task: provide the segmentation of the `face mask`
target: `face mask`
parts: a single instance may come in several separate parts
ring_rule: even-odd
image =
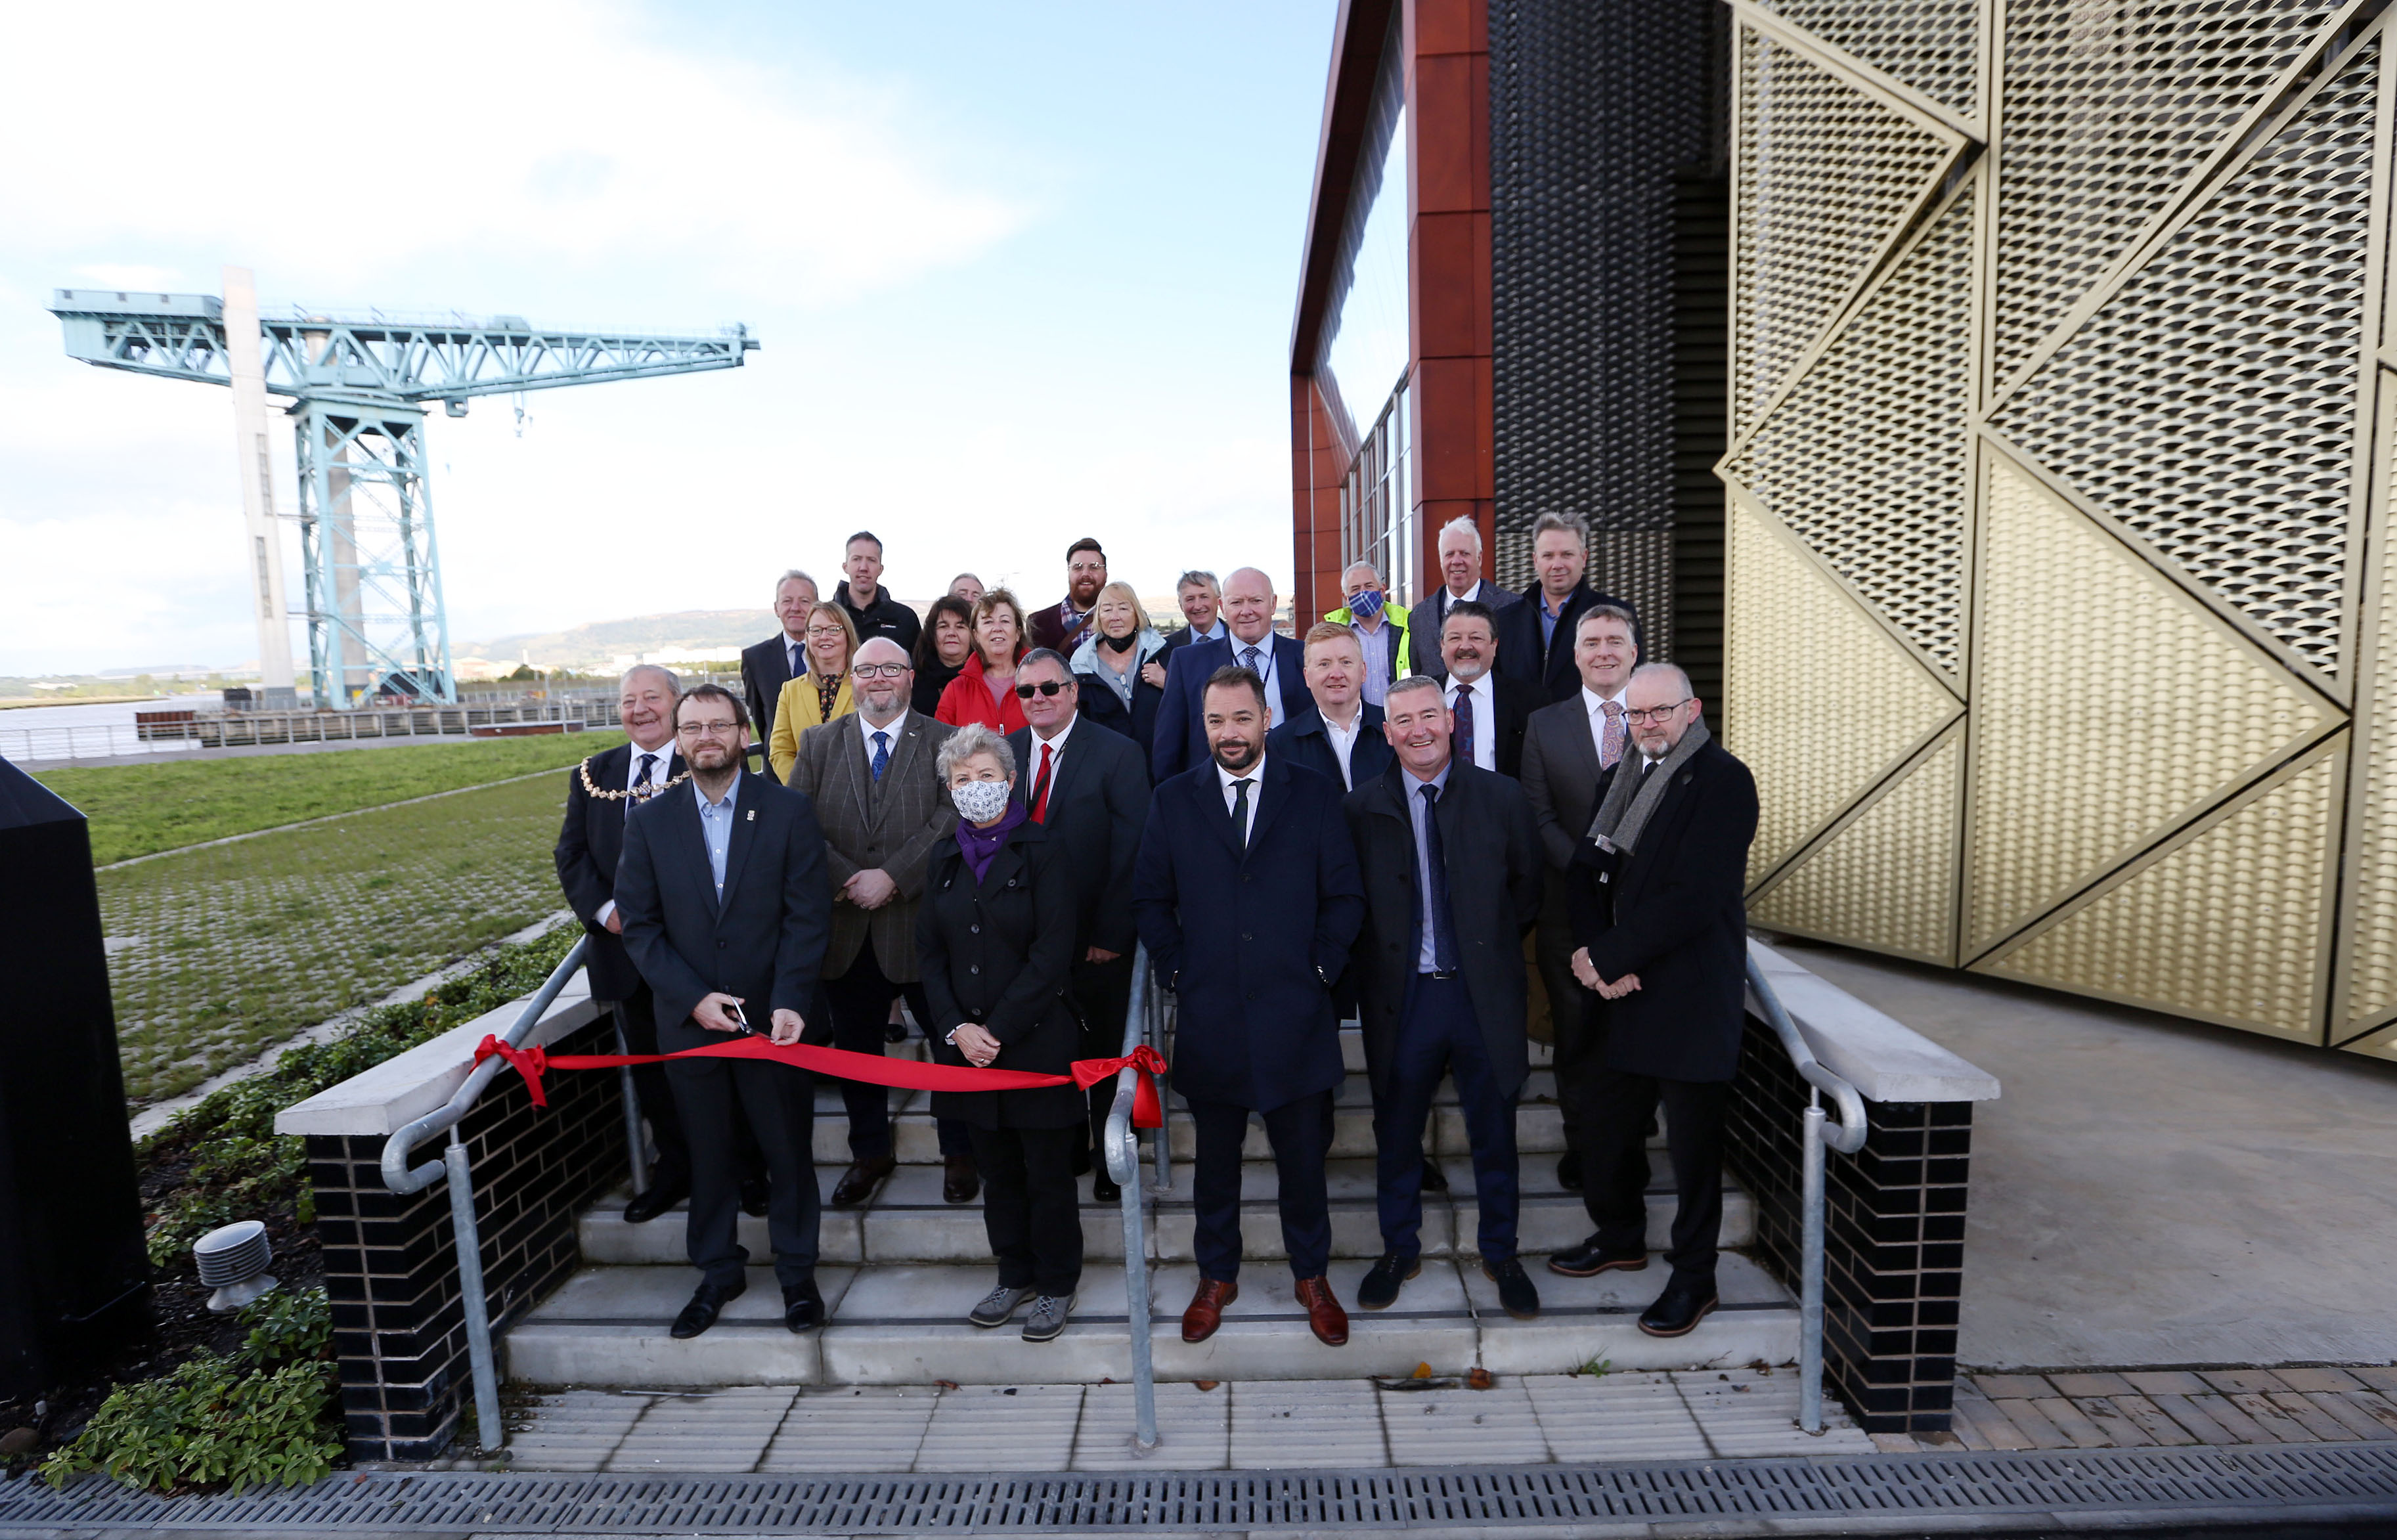
[[[979,824],[990,822],[1002,814],[1008,803],[1011,788],[1007,782],[975,781],[951,789],[952,801],[959,815],[971,823]]]
[[[1359,593],[1348,602],[1351,615],[1359,619],[1370,619],[1381,614],[1386,601],[1384,593],[1377,589],[1368,589]]]
[[[1122,653],[1133,647],[1139,639],[1137,630],[1118,637],[1102,634],[1098,638],[1098,645],[1113,652]]]

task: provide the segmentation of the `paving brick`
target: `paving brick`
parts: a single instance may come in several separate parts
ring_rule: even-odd
[[[2340,1392],[2359,1388],[2363,1383],[2347,1371],[2331,1367],[2283,1367],[2274,1372],[2290,1389],[2300,1392]]]
[[[2077,1448],[2109,1448],[2114,1442],[2104,1430],[2083,1413],[2069,1399],[2057,1397],[2036,1399],[2032,1403],[2046,1419]]]
[[[2262,1394],[2292,1388],[2270,1371],[2257,1369],[2204,1371],[2201,1375],[2212,1387],[2226,1394]]]
[[[2105,1397],[2075,1398],[2070,1404],[2102,1432],[2109,1447],[2151,1447],[2157,1441],[2138,1422],[2116,1408],[2111,1399]]]
[[[2397,1366],[2350,1366],[2347,1371],[2373,1389],[2384,1391],[2397,1390]]]
[[[2199,1375],[2184,1372],[2162,1371],[2125,1372],[2124,1377],[2137,1392],[2151,1397],[2169,1395],[2182,1397],[2208,1394],[2210,1388]]]
[[[2370,1403],[2378,1399],[2365,1393],[2344,1392],[2304,1392],[2305,1399],[2347,1428],[2350,1439],[2379,1441],[2397,1440],[2397,1414],[2384,1421]]]
[[[2051,1422],[2034,1402],[2027,1399],[1993,1399],[1992,1403],[2035,1448],[2045,1450],[2076,1448],[2074,1440]]]
[[[2055,1396],[2057,1392],[2044,1377],[2037,1375],[2009,1374],[1976,1374],[1971,1377],[1977,1388],[1992,1400],[2028,1399]]]
[[[2262,1399],[2283,1413],[2295,1419],[2318,1440],[2328,1442],[2352,1442],[2352,1435],[2343,1422],[2314,1404],[2310,1399],[2296,1391],[2280,1391],[2266,1394]]]
[[[2303,1422],[2275,1404],[2262,1393],[2235,1394],[2227,1399],[2252,1420],[2271,1441],[2285,1443],[2319,1442],[2318,1437]]]
[[[1954,1401],[1954,1413],[1967,1420],[1989,1448],[2003,1451],[2021,1451],[2036,1447],[2029,1437],[2019,1429],[1989,1400],[1976,1393],[1967,1394],[1960,1391]]]
[[[2188,1396],[2155,1392],[2151,1397],[2152,1403],[2201,1443],[2212,1446],[2234,1445],[2245,1441],[2241,1436],[2216,1420],[2207,1406]],[[2135,1384],[2140,1376],[2132,1374]]]
[[[2190,1402],[2242,1442],[2261,1444],[2280,1442],[2272,1431],[2260,1425],[2230,1399],[2216,1396],[2190,1397]]]
[[[2074,1399],[2112,1396],[2134,1393],[2134,1387],[2122,1374],[2109,1373],[2056,1373],[2045,1376],[2058,1394]]]
[[[2203,1440],[2173,1419],[2147,1397],[2136,1395],[2110,1397],[2110,1403],[2116,1411],[2135,1424],[2156,1444],[2162,1446],[2184,1446],[2197,1444]]]

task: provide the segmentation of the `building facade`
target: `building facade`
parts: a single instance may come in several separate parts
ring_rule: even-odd
[[[1641,604],[1652,654],[1685,663],[1764,796],[1748,903],[1758,925],[2364,1054],[2397,1055],[2397,690],[2377,671],[2397,638],[2397,569],[2386,522],[2397,356],[2384,328],[2392,101],[2380,7],[2355,0],[1533,0],[1371,7],[1350,0],[1335,56],[1292,364],[1301,597],[1330,594],[1343,558],[1402,546],[1421,574],[1437,524],[1461,510],[1482,521],[1500,581],[1526,582],[1521,530],[1550,508],[1591,517],[1594,581]],[[1406,234],[1406,353],[1386,338],[1398,231]]]

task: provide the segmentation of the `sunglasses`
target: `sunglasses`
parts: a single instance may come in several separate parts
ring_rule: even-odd
[[[1067,686],[1056,681],[1045,681],[1038,684],[1020,684],[1014,687],[1014,694],[1021,700],[1028,700],[1037,692],[1045,697],[1053,697]]]

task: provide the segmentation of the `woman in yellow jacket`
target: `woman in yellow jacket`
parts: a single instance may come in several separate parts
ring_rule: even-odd
[[[797,757],[798,735],[805,730],[852,713],[854,706],[849,667],[858,645],[854,624],[839,604],[820,601],[810,612],[803,634],[808,670],[785,683],[778,695],[768,757],[777,780],[785,781]]]

